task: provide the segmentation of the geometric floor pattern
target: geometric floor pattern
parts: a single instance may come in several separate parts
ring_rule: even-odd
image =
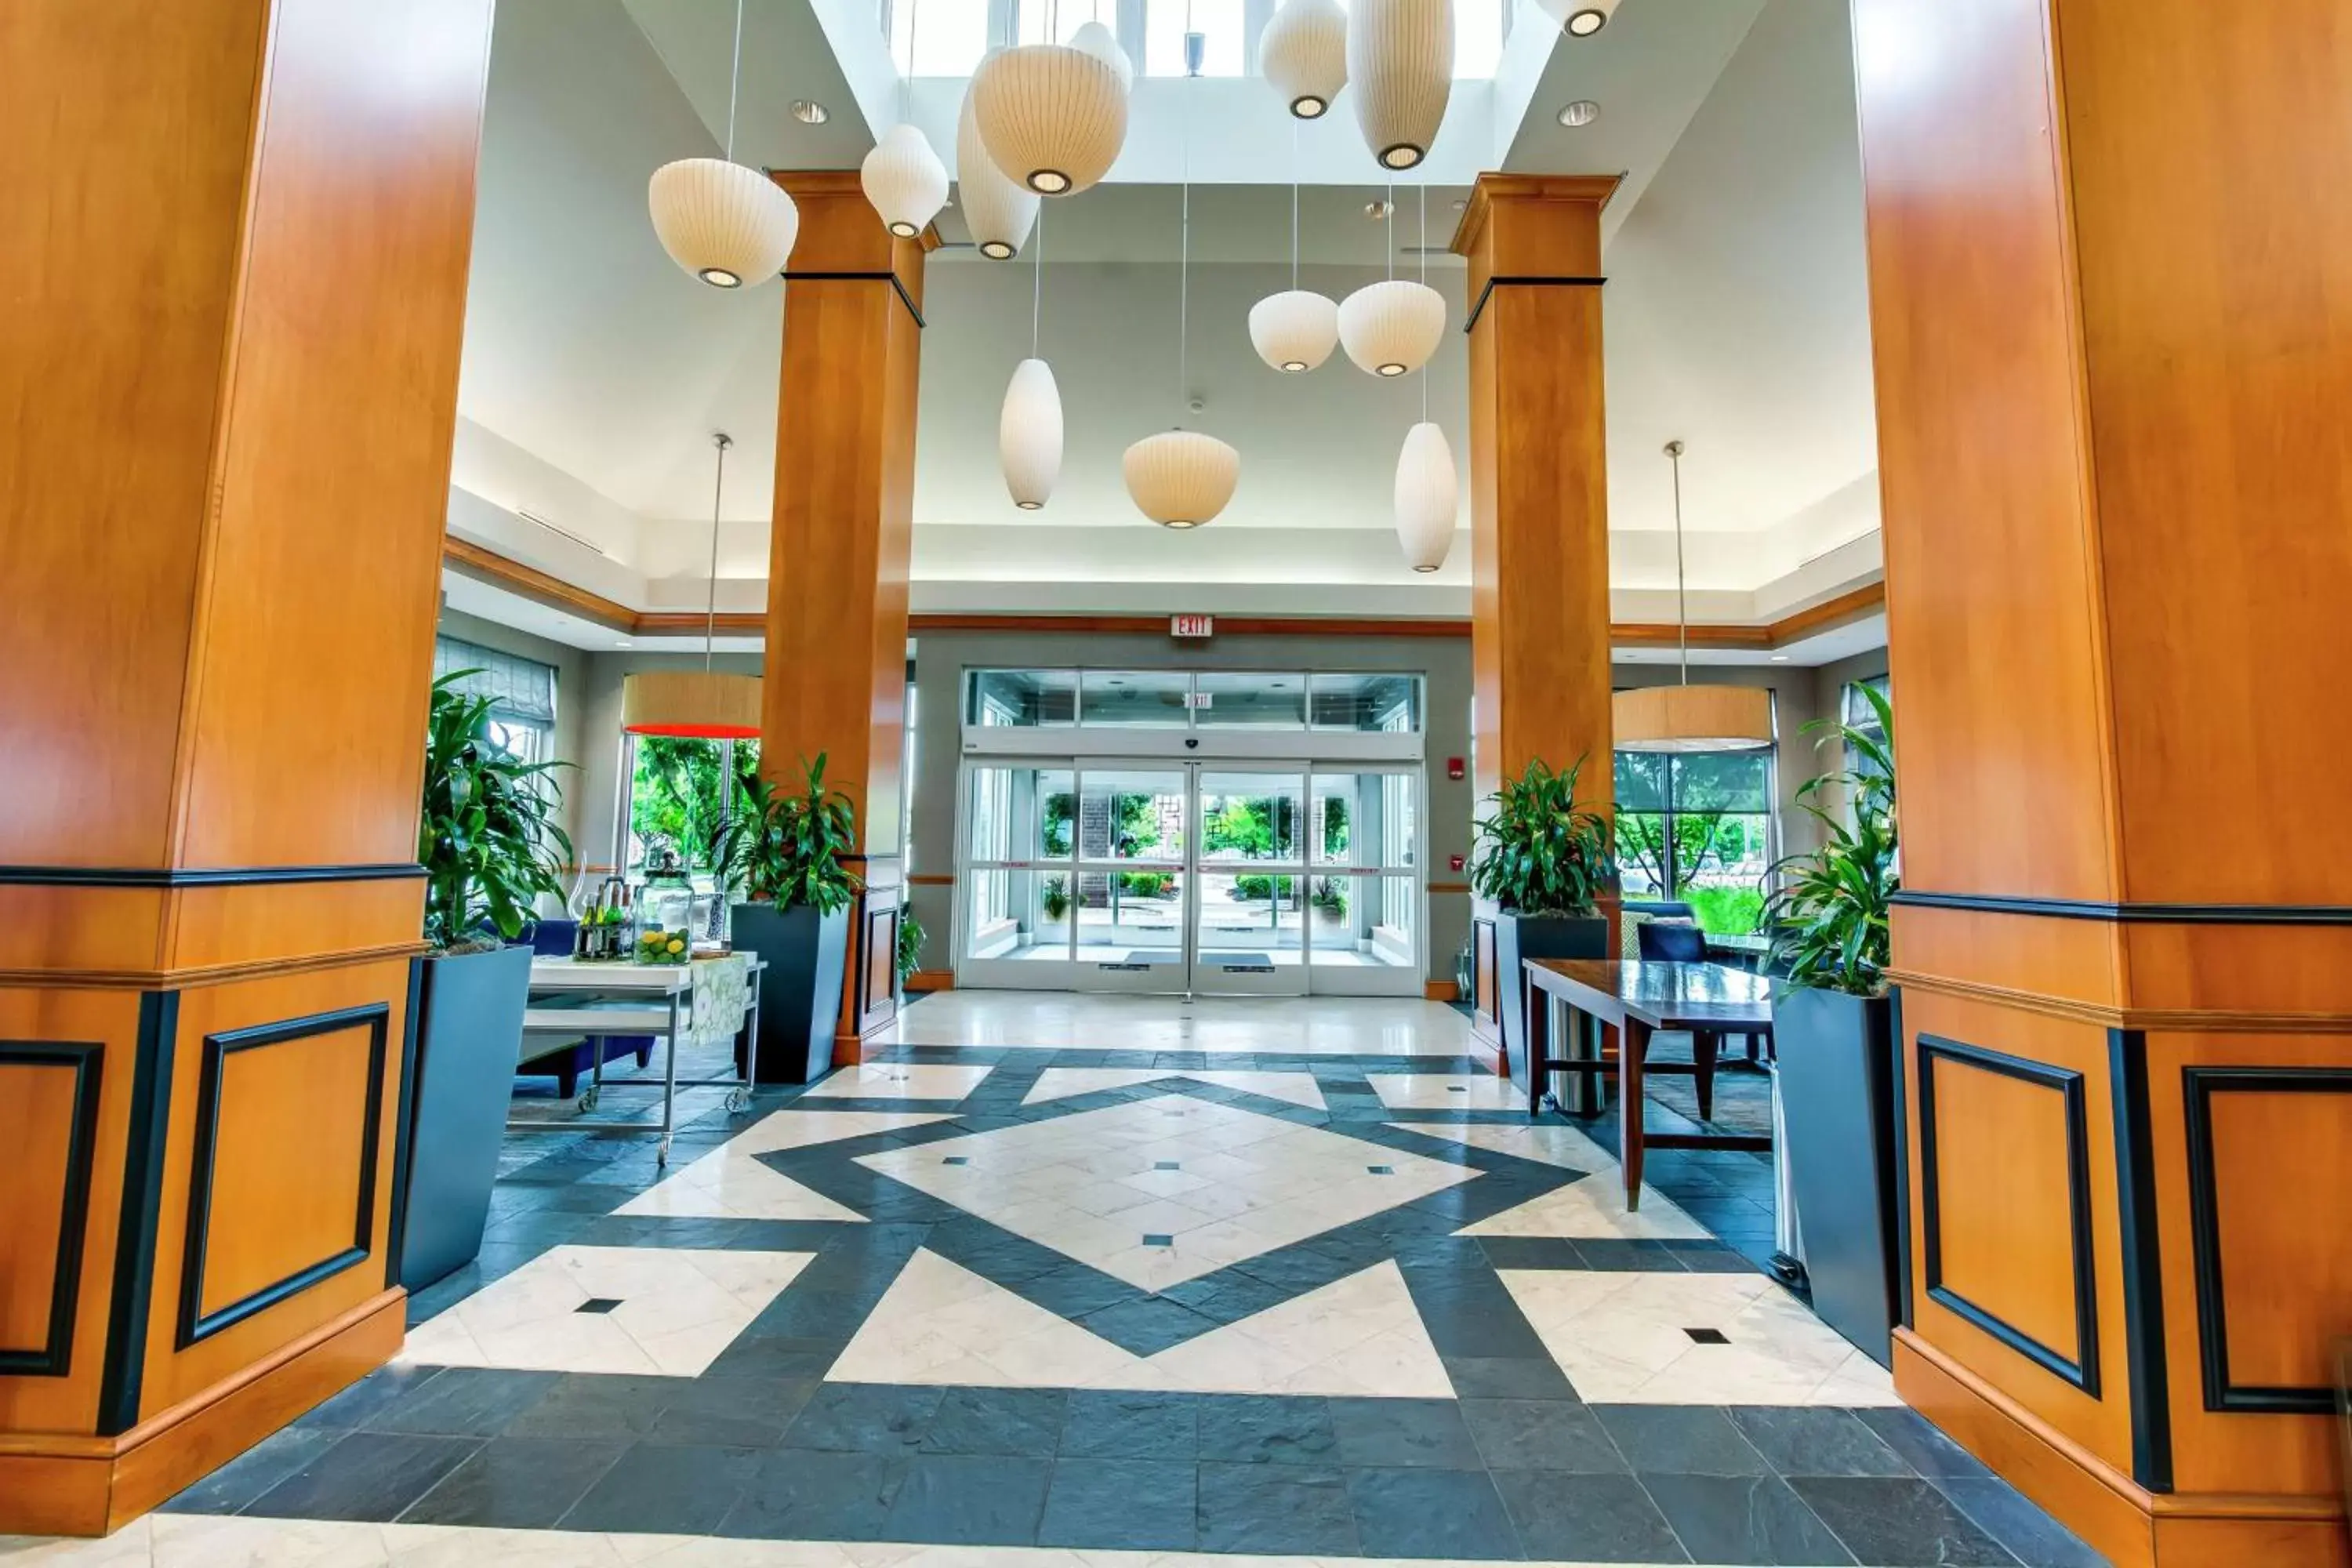
[[[0,1542],[0,1563],[775,1565],[779,1568],[1171,1568],[1194,1563],[1602,1562],[2092,1566],[2098,1559],[1891,1395],[1882,1371],[1822,1326],[1749,1260],[1769,1240],[1769,1165],[1750,1153],[1657,1150],[1640,1208],[1624,1210],[1609,1120],[1528,1121],[1521,1100],[1461,1051],[1456,1016],[1425,1004],[1092,1002],[949,993],[909,1009],[902,1045],[859,1068],[681,1124],[666,1170],[648,1142],[544,1134],[510,1141],[479,1258],[411,1298],[404,1353],[105,1542]]]

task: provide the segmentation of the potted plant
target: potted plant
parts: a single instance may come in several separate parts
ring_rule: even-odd
[[[919,969],[921,946],[926,935],[924,929],[909,910],[902,910],[898,924],[895,955],[897,987],[902,1002],[908,980]]]
[[[524,931],[539,897],[562,893],[561,869],[571,858],[571,843],[555,822],[557,763],[526,763],[493,738],[488,721],[492,700],[456,690],[464,670],[438,679],[431,689],[417,855],[425,870],[425,937],[433,951],[417,960],[415,1057],[403,1161],[406,1194],[398,1271],[402,1284],[413,1291],[466,1264],[479,1251],[521,1039],[532,955],[529,945],[510,945]]]
[[[1797,802],[1822,826],[1822,848],[1780,861],[1764,909],[1770,946],[1777,1082],[1785,1134],[1781,1150],[1801,1223],[1814,1309],[1822,1319],[1883,1364],[1887,1364],[1901,1283],[1896,1233],[1895,1083],[1897,1068],[1895,1004],[1884,974],[1889,960],[1889,902],[1899,883],[1891,707],[1881,691],[1859,686],[1878,719],[1876,732],[1827,721],[1814,722],[1858,764],[1819,776],[1799,788]],[[1845,797],[1843,812],[1822,805],[1820,796],[1833,787]]]
[[[1578,803],[1575,793],[1583,760],[1559,773],[1539,758],[1530,761],[1517,779],[1506,779],[1492,799],[1490,814],[1474,825],[1478,845],[1469,870],[1473,892],[1496,906],[1495,942],[1506,1052],[1514,1079],[1527,1071],[1525,960],[1610,957],[1610,928],[1597,903],[1617,885],[1609,824],[1600,813]]]
[[[829,1071],[847,948],[849,910],[863,883],[843,860],[856,852],[854,806],[844,794],[824,787],[823,753],[803,764],[803,789],[787,794],[755,773],[738,781],[737,808],[715,836],[713,861],[722,886],[744,895],[730,910],[733,943],[763,960],[758,1060],[761,1082],[808,1082]]]

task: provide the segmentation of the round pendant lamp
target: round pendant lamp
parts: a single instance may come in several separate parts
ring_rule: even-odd
[[[1130,446],[1124,454],[1122,468],[1127,489],[1139,509],[1154,521],[1168,528],[1187,531],[1213,521],[1231,500],[1238,480],[1239,455],[1229,444],[1198,431],[1172,430],[1152,435]]]
[[[1443,567],[1456,530],[1459,478],[1448,443],[1438,425],[1425,420],[1410,428],[1400,452],[1393,487],[1395,520],[1400,542],[1408,563],[1418,573],[1433,573]]]
[[[1365,371],[1386,378],[1404,374],[1425,364],[1443,340],[1446,312],[1443,296],[1423,283],[1403,279],[1389,279],[1355,289],[1337,308],[1339,339],[1350,360]]]
[[[1281,95],[1290,114],[1301,120],[1322,118],[1349,80],[1348,17],[1336,0],[1287,0],[1262,29],[1258,55],[1264,75]]]
[[[980,135],[992,163],[1009,177],[1045,196],[1084,192],[1100,180],[1118,157],[1127,131],[1128,98],[1118,69],[1085,49],[1063,45],[1033,45],[1001,50],[983,59],[970,86]]]
[[[1353,89],[1356,116],[1368,147],[1384,168],[1393,171],[1413,168],[1424,159],[1441,126],[1450,94],[1454,43],[1451,0],[1353,0],[1348,25],[1347,74]]]
[[[894,236],[908,239],[919,236],[945,204],[950,188],[949,175],[920,129],[904,121],[890,128],[862,162],[860,181],[866,197]]]
[[[990,160],[978,133],[972,94],[967,89],[960,112],[957,140],[957,175],[963,214],[980,254],[993,260],[1012,259],[1026,242],[1035,222],[1041,197],[1006,177]]]
[[[718,672],[712,668],[715,645],[715,602],[720,496],[723,492],[724,458],[732,440],[723,433],[713,436],[717,457],[706,624],[705,668],[640,671],[624,677],[622,729],[631,734],[706,739],[754,739],[761,733],[761,679],[756,676]]]
[[[1126,52],[1118,43],[1111,29],[1097,20],[1090,20],[1075,30],[1068,41],[1071,47],[1083,50],[1111,67],[1118,77],[1122,91],[1132,92],[1133,65]]]
[[[1339,307],[1331,299],[1311,290],[1289,289],[1265,297],[1253,306],[1247,317],[1249,336],[1257,353],[1268,365],[1279,371],[1295,374],[1314,370],[1328,357],[1339,339]]]
[[[731,289],[772,277],[782,270],[798,235],[798,213],[791,196],[764,174],[732,162],[744,9],[738,1],[726,156],[721,159],[694,158],[671,162],[656,170],[648,182],[648,205],[651,222],[665,250],[682,269],[710,286]]]
[[[1538,0],[1541,7],[1571,37],[1587,37],[1598,34],[1606,26],[1618,10],[1622,0]]]
[[[1676,439],[1663,448],[1673,466],[1676,558],[1677,620],[1681,670],[1680,683],[1617,692],[1612,699],[1613,747],[1622,752],[1692,753],[1745,751],[1771,746],[1775,740],[1770,691],[1766,689],[1689,681],[1688,636],[1679,465],[1685,446]]]

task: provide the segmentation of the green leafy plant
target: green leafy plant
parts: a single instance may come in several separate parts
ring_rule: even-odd
[[[1068,914],[1071,905],[1067,879],[1059,875],[1045,879],[1041,897],[1044,913],[1049,921],[1059,921]]]
[[[1345,886],[1337,879],[1327,878],[1316,880],[1309,900],[1314,908],[1331,919],[1344,919],[1348,913],[1349,900]]]
[[[459,692],[455,683],[478,671],[462,670],[442,677],[430,689],[418,856],[426,871],[425,937],[446,953],[492,948],[520,934],[540,895],[562,893],[562,868],[572,858],[572,844],[554,819],[560,794],[552,773],[565,763],[527,763],[493,739],[488,718],[493,700]]]
[[[920,923],[909,913],[902,914],[898,928],[896,952],[897,977],[902,986],[919,966],[920,948],[926,933]]]
[[[824,786],[824,753],[811,763],[803,760],[803,789],[786,794],[758,774],[748,773],[738,781],[736,808],[711,840],[713,861],[725,886],[743,892],[751,901],[773,903],[780,910],[807,903],[825,914],[845,909],[863,887],[862,879],[842,861],[856,851],[854,806],[845,795]]]
[[[1490,814],[1475,824],[1478,846],[1469,871],[1473,891],[1511,912],[1527,916],[1590,917],[1599,898],[1613,889],[1617,879],[1608,820],[1599,812],[1578,803],[1575,791],[1584,758],[1564,772],[1557,772],[1540,758],[1532,760],[1517,779],[1506,779],[1494,796]]]
[[[1818,720],[1804,729],[1826,731],[1816,745],[1835,738],[1860,764],[1811,779],[1797,791],[1797,803],[1822,825],[1825,840],[1818,851],[1786,858],[1772,868],[1777,885],[1766,897],[1763,915],[1771,934],[1773,966],[1797,985],[1867,996],[1882,994],[1890,949],[1889,899],[1900,885],[1894,781],[1893,718],[1888,699],[1868,685],[1858,687],[1875,712],[1876,731]],[[1842,814],[1819,804],[1818,795],[1833,787],[1844,793],[1847,810]]]

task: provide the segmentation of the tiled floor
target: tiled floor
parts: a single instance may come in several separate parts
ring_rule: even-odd
[[[1419,1004],[1207,1003],[961,994],[926,998],[899,1032],[955,1042],[898,1047],[884,1061],[682,1128],[667,1173],[643,1142],[549,1136],[512,1141],[478,1262],[413,1298],[405,1354],[107,1542],[0,1542],[0,1563],[37,1564],[773,1565],[777,1568],[1129,1568],[1393,1561],[2088,1566],[2100,1561],[1893,1398],[1885,1374],[1821,1325],[1750,1262],[1769,1246],[1769,1166],[1754,1156],[1658,1152],[1641,1209],[1624,1212],[1608,1123],[1536,1122],[1466,1056],[1457,1014]]]

